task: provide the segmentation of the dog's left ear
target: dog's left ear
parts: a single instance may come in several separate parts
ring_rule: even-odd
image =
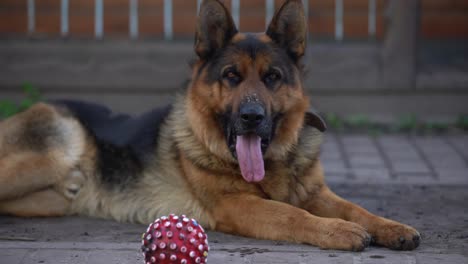
[[[275,15],[272,20],[266,32],[266,33],[270,38],[287,51],[291,58],[296,61],[304,55],[306,47],[307,29],[307,25],[303,6],[301,0],[287,0]]]
[[[305,122],[304,120],[305,125],[311,126],[316,128],[320,131],[322,132],[326,131],[327,127],[325,122],[315,109],[309,109],[305,114]]]
[[[213,54],[217,50],[227,45],[235,34],[238,32],[231,15],[225,6],[218,0],[204,0],[201,5],[196,28],[195,41],[195,51],[200,58],[201,59],[206,59]]]

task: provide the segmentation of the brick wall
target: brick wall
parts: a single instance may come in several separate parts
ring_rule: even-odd
[[[421,15],[421,21],[422,25],[421,27],[422,35],[428,38],[448,38],[461,37],[468,38],[468,0],[421,0],[421,6],[423,11]]]
[[[423,38],[468,38],[468,0],[421,0],[421,30]],[[0,36],[11,35],[25,35],[27,31],[27,0],[0,0]],[[309,28],[312,36],[330,38],[334,37],[335,23],[335,0],[309,0]],[[92,38],[94,34],[94,0],[69,0],[69,36],[80,38]],[[127,38],[129,29],[129,0],[104,0],[104,35],[108,37]],[[344,38],[368,38],[368,0],[344,0]],[[35,0],[35,35],[39,36],[54,37],[60,36],[60,0]],[[143,38],[148,37],[163,37],[163,0],[139,0],[139,36]],[[196,17],[196,0],[173,0],[173,29],[175,37],[192,37]],[[240,7],[240,29],[244,31],[263,31],[265,27],[265,0],[241,0]],[[386,0],[377,0],[376,25],[376,34],[379,39],[383,36],[384,28],[384,12]],[[275,7],[279,6],[284,0],[275,0]],[[230,8],[231,0],[224,0],[225,4]]]

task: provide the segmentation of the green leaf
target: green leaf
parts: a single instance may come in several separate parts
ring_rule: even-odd
[[[468,130],[468,115],[460,115],[457,120],[456,125],[460,128],[466,130]]]
[[[36,103],[36,101],[30,98],[27,98],[22,100],[19,106],[19,111],[23,111],[27,109],[32,106],[32,105]]]
[[[14,103],[10,101],[5,100],[1,100],[3,101],[0,101],[0,117],[5,118],[9,117],[15,114],[19,111],[18,106]]]
[[[23,92],[26,94],[27,98],[28,98],[36,102],[40,100],[41,97],[40,94],[39,90],[36,88],[30,83],[27,83],[27,82],[23,84],[22,89],[23,87]]]
[[[354,115],[347,118],[346,123],[347,123],[351,126],[356,127],[369,127],[371,124],[370,120],[366,115],[360,114],[356,114],[358,115]]]
[[[343,128],[343,123],[341,119],[334,113],[327,113],[325,117],[327,125],[335,129],[340,130]]]
[[[399,131],[411,131],[416,129],[418,125],[418,121],[415,115],[411,114],[407,114],[409,115],[405,115],[400,118],[397,123],[397,127]]]

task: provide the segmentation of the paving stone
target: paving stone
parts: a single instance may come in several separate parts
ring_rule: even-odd
[[[12,249],[4,250],[6,249],[1,249],[0,252],[0,263],[11,264],[20,264],[24,257],[28,251],[29,250],[21,249]]]
[[[403,254],[375,254],[363,253],[362,255],[353,257],[353,264],[393,264],[397,263],[400,264],[416,264],[416,259],[414,256],[407,254],[401,253]]]
[[[422,158],[421,155],[414,149],[410,149],[406,150],[399,151],[389,150],[384,150],[385,153],[389,160],[394,161],[416,160],[418,161],[423,159]]]
[[[414,161],[408,162],[410,161],[401,161],[391,162],[392,170],[396,173],[410,173],[423,174],[427,174],[432,173],[430,169],[422,160],[414,162]]]
[[[350,155],[348,158],[350,163],[352,167],[357,168],[361,167],[372,168],[378,168],[385,167],[385,164],[382,157],[376,154],[377,155]]]
[[[421,254],[416,256],[417,262],[419,264],[464,264],[468,263],[468,257],[463,255],[455,254]]]
[[[273,252],[275,253],[263,254],[256,254],[252,255],[252,259],[251,263],[268,264],[273,263],[277,264],[288,263],[292,263],[297,264],[301,263],[301,259],[300,254],[296,253],[280,252]]]
[[[386,216],[414,226],[423,233],[423,242],[418,250],[409,252],[398,252],[372,246],[362,253],[354,253],[338,251],[325,251],[311,246],[251,239],[214,232],[209,232],[210,242],[212,249],[209,256],[209,263],[273,263],[277,260],[284,261],[279,263],[397,263],[414,263],[414,258],[404,256],[417,256],[418,263],[430,263],[432,256],[426,257],[425,253],[440,257],[437,263],[463,263],[467,251],[466,238],[467,213],[465,209],[468,198],[466,187],[460,186],[441,187],[437,186],[416,187],[387,185],[381,183],[373,185],[331,185],[331,189],[341,196],[379,215]],[[17,264],[19,256],[26,251],[30,255],[24,263],[37,263],[42,260],[46,263],[58,264],[63,263],[115,263],[128,264],[143,263],[139,249],[139,242],[127,242],[142,232],[145,226],[119,223],[94,219],[74,217],[46,219],[26,219],[0,216],[0,233],[4,234],[6,230],[16,230],[17,237],[26,237],[29,232],[23,227],[32,226],[44,232],[44,236],[33,242],[4,241],[0,239],[0,263],[4,264],[2,256],[18,256],[12,263]],[[79,234],[86,230],[90,236],[73,236],[70,234]],[[11,255],[11,251],[19,252]]]
[[[102,261],[101,262],[91,261],[88,258],[89,251],[70,250],[52,249],[38,249],[33,251],[28,252],[21,263],[22,264],[27,264],[48,263],[53,264],[64,263],[71,264],[94,263],[98,264],[101,263],[120,263],[109,261],[112,259],[110,254],[105,256],[108,257],[101,260],[106,260],[106,262]],[[122,263],[127,263],[125,262],[119,262]]]
[[[337,144],[337,136],[333,133],[325,133],[323,139],[324,144]]]
[[[439,179],[437,179],[431,174],[414,174],[416,173],[411,174],[399,173],[395,175],[395,177],[394,182],[399,183],[408,184],[427,185],[440,184],[440,183]]]
[[[300,259],[300,264],[316,264],[320,263],[329,264],[327,263],[334,264],[352,264],[353,262],[352,253],[335,252],[331,251],[331,252],[323,254],[301,254]]]
[[[389,170],[386,168],[352,168],[351,170],[355,180],[358,182],[365,183],[375,183],[379,182],[384,183],[388,183],[391,179]]]
[[[350,155],[359,154],[373,155],[377,155],[379,154],[379,150],[378,149],[375,145],[365,144],[363,145],[355,145],[357,146],[349,145],[345,145],[345,149],[346,153]]]
[[[252,263],[251,260],[252,255],[251,257],[250,255],[244,256],[240,256],[240,253],[230,252],[223,251],[223,252],[216,251],[214,252],[210,252],[208,256],[207,263],[211,263],[215,264],[219,263],[236,264],[241,264]]]
[[[448,143],[449,141],[453,147],[462,155],[467,163],[468,163],[468,136],[448,136],[447,139]]]
[[[468,184],[468,169],[464,168],[459,169],[447,168],[435,168],[439,181],[442,184]]]
[[[322,160],[322,163],[325,173],[336,174],[344,174],[349,173],[349,169],[346,166],[342,160],[335,160],[337,161],[329,160]]]
[[[355,144],[357,145],[351,144],[344,144],[344,149],[346,153],[346,154],[350,155],[357,154],[369,154],[367,155],[377,154],[379,153],[378,148],[372,143],[364,144]]]
[[[377,138],[377,140],[381,146],[389,150],[398,150],[404,148],[412,148],[412,145],[409,140],[407,136],[393,135],[384,135],[386,136],[381,136]]]
[[[426,155],[426,157],[429,161],[433,167],[448,168],[468,168],[468,167],[464,159],[456,153],[454,152],[447,152],[449,153],[439,154],[432,153],[428,155]]]
[[[339,144],[335,141],[334,142],[326,141],[327,142],[323,142],[321,146],[322,148],[331,149],[337,149],[339,148]]]
[[[389,164],[385,161],[373,139],[367,136],[341,135],[346,152],[342,152],[335,135],[327,139],[321,160],[326,174],[325,179],[333,191],[373,212],[415,226],[424,236],[419,250],[408,252],[399,252],[375,247],[371,247],[362,253],[353,253],[338,251],[326,251],[306,245],[258,240],[209,232],[210,242],[212,249],[209,256],[209,263],[243,264],[260,263],[293,263],[304,264],[327,263],[349,264],[382,263],[423,264],[468,263],[468,249],[466,237],[467,224],[466,209],[468,178],[468,166],[464,155],[468,154],[468,136],[446,137],[442,136],[430,137],[382,136],[376,139]],[[0,216],[0,264],[59,263],[115,263],[128,264],[143,263],[143,258],[139,250],[139,235],[145,227],[144,225],[121,224],[110,221],[75,217],[44,219],[25,219]],[[2,236],[9,238],[20,237],[30,237],[38,241],[29,242],[3,241]],[[83,232],[89,232],[89,236],[83,236]],[[351,168],[347,167],[347,160],[351,164]]]
[[[324,159],[343,159],[343,156],[340,150],[338,149],[323,149],[320,154],[320,158],[323,160]]]
[[[356,146],[363,145],[373,145],[373,141],[371,137],[366,135],[341,135],[340,138],[344,145],[352,145]]]
[[[331,174],[326,174],[325,177],[325,182],[328,184],[334,184],[347,183],[351,183],[355,181],[347,175]]]
[[[125,250],[127,251],[119,250],[99,250],[90,252],[86,263],[100,264],[117,263],[127,264],[134,263],[144,263],[144,259],[142,253],[137,250],[131,251]]]
[[[329,141],[325,141],[321,146],[321,147],[322,152],[340,152],[340,148],[339,144],[335,141],[331,142]]]
[[[421,150],[425,153],[438,153],[442,154],[447,153],[451,153],[454,151],[452,147],[441,137],[419,137],[414,139],[414,141]]]

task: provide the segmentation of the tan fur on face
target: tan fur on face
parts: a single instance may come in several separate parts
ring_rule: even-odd
[[[269,67],[271,60],[267,54],[258,54],[254,61],[248,54],[234,53],[233,55],[238,69],[245,78],[237,88],[227,87],[227,83],[219,82],[209,85],[203,81],[206,77],[206,72],[202,72],[200,76],[194,75],[188,93],[187,108],[188,119],[196,137],[214,154],[227,162],[235,162],[232,157],[227,147],[226,140],[217,118],[217,113],[223,113],[229,104],[234,112],[238,110],[240,102],[248,96],[254,96],[264,103],[268,114],[275,112],[285,113],[283,117],[279,122],[274,138],[265,155],[265,159],[284,159],[298,141],[298,134],[304,122],[304,115],[309,106],[308,99],[303,90],[299,69],[295,68],[294,76],[296,87],[284,85],[273,91],[266,88],[259,75]],[[272,40],[264,34],[253,35],[265,43]],[[244,40],[246,35],[237,34],[232,42]],[[198,73],[201,64],[196,64],[193,71]]]

